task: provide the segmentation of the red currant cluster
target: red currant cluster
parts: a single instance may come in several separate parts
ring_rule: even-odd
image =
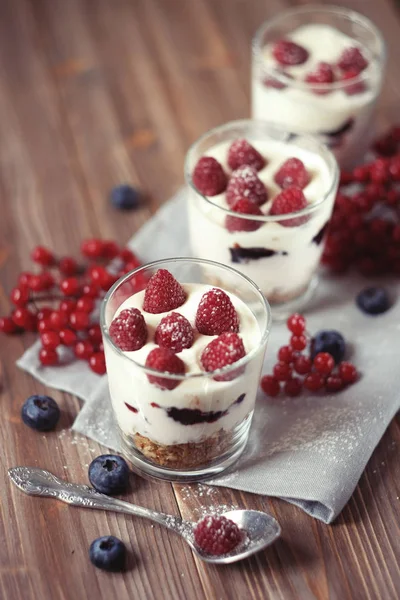
[[[19,276],[17,286],[11,291],[10,299],[15,307],[10,316],[0,317],[0,332],[8,334],[30,331],[39,333],[42,346],[39,352],[39,359],[42,364],[48,366],[59,364],[59,355],[56,349],[63,345],[72,349],[76,358],[88,361],[91,370],[100,375],[106,372],[101,332],[95,310],[98,302],[119,277],[139,266],[140,262],[133,252],[127,248],[121,248],[113,241],[91,239],[83,242],[81,246],[81,253],[87,261],[85,265],[79,263],[73,258],[68,256],[58,259],[48,248],[41,246],[35,247],[31,254],[32,261],[41,268],[39,273],[24,272]],[[109,262],[113,260],[113,273],[109,268]],[[138,289],[142,287],[143,282],[137,281]]]
[[[320,352],[312,359],[302,352],[307,349],[309,339],[306,333],[306,322],[303,316],[296,313],[289,317],[287,324],[288,329],[292,333],[289,344],[281,347],[278,352],[278,360],[273,369],[273,374],[264,376],[261,380],[261,388],[268,396],[275,397],[280,393],[282,383],[284,394],[293,397],[300,395],[303,387],[308,391],[316,392],[324,389],[329,392],[336,392],[341,390],[346,386],[355,382],[358,376],[356,369],[350,362],[341,362],[335,371],[335,360],[328,352]],[[302,375],[298,377],[293,374]]]
[[[350,266],[355,266],[364,276],[373,276],[385,274],[393,274],[400,275],[400,222],[399,218],[400,198],[400,127],[393,127],[387,134],[375,143],[374,150],[377,156],[372,162],[356,167],[352,172],[341,172],[341,187],[337,197],[328,233],[322,262],[334,272],[344,273]],[[350,194],[342,189],[350,184],[357,184],[357,189]]]

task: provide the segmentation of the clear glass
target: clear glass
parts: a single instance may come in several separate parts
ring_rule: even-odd
[[[234,463],[243,451],[247,441],[265,352],[271,324],[270,308],[262,293],[252,281],[235,270],[215,262],[186,258],[178,258],[157,261],[136,269],[116,282],[102,302],[101,323],[111,399],[125,454],[138,470],[148,475],[173,481],[191,481],[203,479],[219,473]],[[255,326],[259,331],[259,337],[255,346],[246,356],[229,367],[208,373],[202,372],[190,372],[180,376],[165,373],[161,376],[169,382],[172,389],[162,389],[150,382],[148,377],[159,373],[135,361],[129,353],[124,353],[115,345],[107,332],[117,310],[136,290],[138,281],[145,281],[160,268],[169,270],[181,284],[212,284],[226,290],[234,290],[234,294],[247,305],[256,321]]]
[[[323,248],[324,237],[331,215],[338,185],[338,168],[335,158],[327,148],[311,136],[293,134],[269,123],[252,120],[232,121],[209,131],[196,141],[188,151],[185,166],[185,176],[188,187],[190,239],[194,256],[216,260],[224,264],[231,265],[256,282],[271,305],[274,318],[284,318],[291,312],[302,309],[306,306],[317,283],[316,272]],[[301,211],[284,215],[245,216],[244,221],[254,223],[254,230],[230,232],[226,227],[227,218],[241,219],[240,214],[223,207],[212,197],[203,196],[192,183],[192,172],[200,157],[219,144],[232,141],[243,137],[251,143],[280,142],[288,146],[288,156],[296,155],[296,151],[305,151],[321,163],[326,173],[326,186],[315,201]]]
[[[266,119],[282,125],[297,133],[309,133],[317,136],[332,149],[341,167],[350,168],[362,159],[374,135],[373,120],[375,105],[382,87],[386,58],[385,42],[380,32],[371,21],[362,15],[349,9],[332,6],[307,5],[282,12],[275,18],[264,23],[257,32],[253,40],[252,103],[252,116],[256,119]],[[308,24],[324,24],[336,29],[350,37],[365,49],[365,53],[369,60],[369,66],[356,77],[350,80],[321,84],[312,84],[312,90],[308,83],[304,82],[303,65],[294,68],[292,73],[297,79],[288,77],[283,71],[277,71],[273,64],[266,59],[270,45],[279,39],[288,36],[300,27]],[[324,44],[323,38],[318,44]]]

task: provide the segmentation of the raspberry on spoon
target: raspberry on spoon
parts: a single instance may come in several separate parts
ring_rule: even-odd
[[[136,308],[129,308],[120,312],[118,316],[112,320],[109,330],[109,334],[115,345],[124,351],[135,351],[141,349],[146,342],[148,334],[145,320],[141,312]]]
[[[194,341],[194,333],[190,322],[182,315],[176,312],[172,312],[164,317],[160,322],[156,329],[154,339],[156,344],[162,347],[168,348],[177,353],[192,346]]]
[[[215,196],[225,191],[227,183],[227,177],[220,163],[213,157],[204,156],[197,162],[192,175],[192,179],[194,184],[198,191],[206,196]]]
[[[165,269],[160,269],[150,278],[145,291],[143,306],[143,311],[156,314],[173,310],[181,306],[186,300],[187,295],[183,288],[170,272]]]
[[[220,556],[230,552],[243,540],[243,534],[237,525],[233,521],[222,516],[216,516],[208,515],[198,522],[194,529],[194,538],[197,545],[205,552],[211,555]]]
[[[232,364],[243,358],[246,354],[242,340],[238,334],[234,333],[222,333],[219,337],[214,339],[206,346],[201,355],[200,360],[202,366],[205,371],[209,372],[217,370]],[[220,376],[213,378],[217,381],[229,381],[240,375],[240,371],[236,370],[226,375]]]
[[[261,170],[267,163],[261,154],[245,139],[236,139],[231,145],[228,151],[228,166],[234,171],[243,166],[251,166],[257,171]]]
[[[309,183],[311,178],[302,161],[295,157],[293,157],[286,160],[281,166],[274,176],[274,181],[283,189],[285,189],[294,186],[300,189],[304,189]]]
[[[206,335],[219,335],[226,332],[239,332],[239,323],[236,311],[228,295],[222,290],[218,288],[212,288],[202,296],[197,310],[195,323],[199,333]]]

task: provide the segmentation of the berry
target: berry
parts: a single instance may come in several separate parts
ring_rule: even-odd
[[[88,339],[94,344],[98,344],[102,342],[102,335],[100,327],[98,324],[95,324],[89,328],[88,331]]]
[[[103,285],[107,283],[109,274],[106,269],[102,266],[97,265],[89,268],[88,270],[88,274],[90,278],[92,283],[98,286],[103,288]]]
[[[112,572],[122,571],[125,567],[126,555],[126,548],[122,541],[113,536],[105,536],[96,539],[90,544],[89,553],[90,560],[95,567]]]
[[[358,74],[368,66],[368,62],[363,55],[360,49],[356,47],[350,47],[345,49],[339,59],[338,63],[338,67],[343,71],[356,71]]]
[[[332,90],[328,89],[320,88],[318,84],[328,84],[333,83],[334,79],[334,75],[332,67],[329,63],[323,62],[319,62],[314,71],[306,75],[305,81],[310,84],[317,84],[317,87],[311,86],[312,92],[319,95],[323,95],[328,93]]]
[[[239,332],[239,323],[237,314],[234,306],[228,294],[219,288],[213,288],[202,295],[196,314],[195,324],[198,331],[204,335],[219,335],[226,332]]]
[[[88,258],[94,259],[102,257],[103,247],[103,242],[98,239],[89,239],[83,241],[81,245],[81,253]]]
[[[38,311],[37,316],[38,321],[45,320],[43,319],[48,319],[51,315],[53,311],[48,307],[43,307]]]
[[[217,516],[207,515],[197,523],[194,529],[194,538],[197,545],[203,552],[211,555],[218,556],[226,554],[232,551],[243,539],[243,535],[237,524],[223,516]]]
[[[290,363],[292,362],[294,358],[294,354],[293,349],[289,346],[286,345],[281,347],[278,352],[278,357],[279,361],[283,362]]]
[[[92,371],[99,375],[102,375],[106,373],[106,367],[105,360],[104,351],[100,351],[95,353],[90,357],[89,361],[89,365]]]
[[[320,352],[314,357],[313,364],[316,370],[323,375],[329,375],[332,371],[335,365],[335,362],[333,358],[329,353],[325,352]]]
[[[292,335],[290,339],[290,343],[291,347],[295,350],[301,351],[305,349],[307,345],[307,340],[305,336],[303,335],[298,336],[296,335]]]
[[[60,415],[60,410],[54,399],[50,397],[42,395],[33,395],[28,397],[21,409],[21,416],[24,423],[33,429],[40,431],[48,431],[54,429],[58,422]]]
[[[343,87],[343,91],[349,96],[358,94],[364,92],[366,88],[364,81],[359,81],[351,84],[347,84]],[[343,73],[340,79],[342,81],[351,81],[359,76],[359,71],[350,70]]]
[[[32,273],[28,272],[23,272],[19,275],[18,280],[18,285],[22,286],[26,286],[30,287],[29,284],[30,278],[32,275]]]
[[[152,314],[156,314],[173,310],[181,306],[186,300],[187,294],[179,283],[170,272],[164,269],[160,269],[150,278],[145,291],[143,306],[143,310]]]
[[[312,372],[305,377],[303,384],[306,389],[310,391],[315,392],[321,390],[324,384],[324,380],[322,376],[318,373],[316,372]]]
[[[45,318],[41,320],[38,323],[37,329],[40,334],[53,329],[49,318]]]
[[[37,292],[45,290],[48,286],[48,282],[47,278],[43,277],[43,275],[32,275],[29,279],[29,287],[32,291]]]
[[[70,278],[65,279],[60,282],[60,289],[63,294],[67,296],[72,296],[76,295],[79,291],[80,287],[78,280],[74,277],[70,277]]]
[[[36,246],[32,251],[31,255],[31,259],[35,262],[43,266],[51,266],[54,262],[54,256],[50,250],[43,246]]]
[[[327,391],[335,392],[340,391],[344,388],[344,383],[340,376],[334,375],[332,375],[326,378],[325,385]]]
[[[280,192],[274,199],[270,211],[270,215],[284,215],[299,211],[307,207],[307,201],[302,191],[295,187],[289,187]],[[278,222],[285,227],[292,227],[301,225],[308,220],[307,216],[287,219]]]
[[[10,295],[10,298],[13,304],[19,307],[24,307],[27,303],[29,299],[29,291],[26,287],[22,286],[18,287],[15,287],[12,291]]]
[[[202,368],[207,372],[209,372],[224,368],[236,362],[245,356],[246,354],[243,342],[239,335],[235,333],[223,333],[209,343],[204,349],[201,355],[200,360]],[[227,375],[215,377],[215,381],[229,381],[241,374],[236,370]]]
[[[137,308],[129,308],[120,312],[118,316],[112,320],[109,330],[109,334],[115,345],[124,351],[136,351],[143,347],[147,340],[148,333],[146,323],[142,314]]]
[[[75,344],[74,351],[75,356],[79,359],[85,360],[89,360],[92,355],[93,355],[94,349],[92,343],[88,340],[80,340]]]
[[[83,287],[82,292],[83,296],[86,296],[92,298],[96,298],[99,294],[99,286],[92,282],[90,283],[86,283]]]
[[[339,375],[344,383],[352,384],[357,380],[358,376],[357,370],[353,364],[349,362],[341,362],[339,365]]]
[[[15,324],[19,327],[28,331],[33,331],[36,329],[35,324],[35,316],[27,309],[23,307],[17,307],[12,314],[12,319]]]
[[[80,311],[73,311],[69,316],[69,323],[72,328],[77,331],[84,330],[89,326],[90,320],[89,316],[86,312]]]
[[[40,337],[42,345],[44,348],[53,349],[55,350],[60,344],[60,337],[58,333],[54,331],[46,331],[42,333]]]
[[[185,363],[170,349],[157,347],[151,350],[146,359],[145,366],[161,372],[179,375],[183,375],[185,372]],[[180,379],[165,378],[153,375],[147,374],[149,382],[164,390],[172,390],[180,383]]]
[[[79,266],[77,262],[74,258],[70,257],[64,257],[58,262],[58,267],[61,273],[66,276],[72,276],[78,273],[79,269]]]
[[[329,353],[333,358],[337,365],[344,357],[346,345],[343,336],[338,331],[332,330],[320,330],[313,338],[311,344],[311,360],[319,353]]]
[[[11,334],[16,332],[18,331],[18,327],[11,317],[0,317],[0,332],[7,334]]]
[[[278,380],[274,377],[270,375],[267,375],[261,378],[261,387],[265,394],[271,397],[275,397],[279,394],[280,390],[280,384]]]
[[[295,361],[294,364],[294,370],[299,374],[304,375],[310,373],[312,368],[312,362],[308,357],[302,356],[298,356]]]
[[[302,161],[297,158],[293,157],[286,160],[279,168],[274,177],[274,181],[283,189],[293,186],[298,188],[303,189],[310,183],[310,176],[305,167]]]
[[[76,309],[76,301],[71,299],[65,299],[60,302],[59,309],[59,311],[67,314],[68,315]]]
[[[199,192],[206,196],[214,196],[220,194],[225,191],[227,184],[227,177],[220,163],[214,157],[203,156],[197,163],[194,169],[192,177],[193,183]]]
[[[93,311],[94,307],[95,304],[93,299],[89,297],[85,296],[79,298],[76,305],[76,309],[79,311],[90,313]]]
[[[51,328],[57,331],[67,326],[69,321],[68,314],[64,311],[58,310],[60,311],[53,311],[50,316],[49,318],[49,322],[51,326]]]
[[[140,205],[140,192],[136,189],[130,185],[126,184],[121,184],[113,188],[110,193],[110,200],[113,206],[118,209],[125,210],[130,210],[137,209]]]
[[[385,312],[389,309],[391,305],[388,293],[384,288],[376,287],[371,287],[363,290],[356,296],[356,304],[364,313],[375,316]]]
[[[103,246],[102,257],[106,259],[111,260],[116,257],[120,254],[120,248],[118,244],[114,241],[112,240],[104,240],[103,242]]]
[[[67,329],[61,329],[59,332],[59,337],[62,344],[66,346],[72,346],[76,343],[77,339],[77,337],[76,333],[71,330]]]
[[[41,363],[45,366],[52,366],[57,364],[58,362],[58,355],[56,351],[56,350],[48,348],[42,348],[39,352],[39,359]]]
[[[279,64],[284,65],[290,66],[302,64],[307,61],[309,54],[307,50],[301,46],[289,40],[281,39],[274,44],[273,51],[273,55]]]
[[[228,166],[234,171],[240,167],[247,165],[252,167],[257,171],[261,170],[267,163],[261,154],[245,139],[236,139],[231,145],[228,151]]]
[[[301,379],[299,378],[294,377],[285,382],[284,387],[284,393],[289,396],[291,397],[295,397],[301,394],[302,388],[303,383]]]
[[[285,381],[289,380],[292,376],[292,370],[291,366],[287,363],[283,362],[278,362],[273,368],[273,377],[278,381]]]
[[[128,248],[123,248],[120,252],[120,257],[123,262],[127,263],[131,263],[135,265],[133,268],[140,266],[141,263],[134,253]]]
[[[227,215],[225,222],[225,227],[231,233],[239,231],[243,231],[248,232],[257,230],[263,225],[262,221],[251,219],[247,219],[240,216]],[[262,211],[254,202],[247,198],[241,198],[233,205],[232,210],[238,213],[250,215],[263,216]]]
[[[287,321],[287,326],[288,328],[293,334],[298,335],[302,335],[305,330],[306,324],[305,318],[301,315],[299,313],[295,313],[289,317]]]
[[[267,190],[264,184],[259,178],[256,171],[252,166],[244,165],[233,172],[228,184],[226,191],[226,199],[227,203],[230,207],[234,206],[237,201],[243,198],[250,200],[259,206],[265,203],[268,198]]]
[[[192,346],[194,341],[194,331],[189,321],[182,315],[173,311],[162,319],[156,329],[154,339],[155,343],[162,347],[168,348],[177,353]]]
[[[117,494],[125,491],[128,487],[130,470],[127,463],[121,456],[109,454],[105,454],[97,457],[89,464],[88,475],[90,483],[98,492],[109,495]]]

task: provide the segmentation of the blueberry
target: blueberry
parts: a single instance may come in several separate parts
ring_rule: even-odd
[[[21,416],[24,423],[30,427],[39,431],[48,431],[54,429],[60,417],[60,410],[54,399],[50,397],[42,395],[31,395],[25,402],[21,410]]]
[[[89,556],[92,563],[98,568],[109,571],[120,571],[124,569],[126,556],[126,548],[122,541],[113,536],[105,536],[96,539],[91,543],[89,551]]]
[[[124,210],[130,210],[138,208],[140,203],[140,194],[138,190],[127,184],[123,184],[112,188],[110,196],[111,202],[114,206],[116,208]]]
[[[388,293],[385,289],[377,287],[369,287],[371,288],[366,288],[359,293],[356,298],[356,304],[362,311],[370,315],[378,315],[387,311],[390,307],[390,301]]]
[[[338,331],[332,330],[321,330],[313,337],[311,348],[311,358],[313,359],[319,352],[327,352],[334,358],[336,365],[343,360],[345,353],[345,341],[342,335]]]
[[[127,488],[129,480],[129,468],[125,460],[120,456],[108,454],[96,457],[90,464],[88,473],[90,482],[95,489],[100,492],[109,495],[116,494],[123,491]]]

